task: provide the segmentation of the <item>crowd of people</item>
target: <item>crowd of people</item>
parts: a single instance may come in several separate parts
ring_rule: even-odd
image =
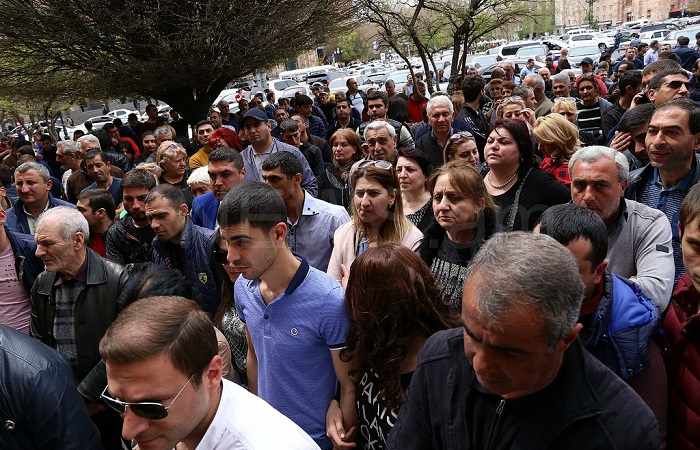
[[[628,48],[619,62],[582,60],[580,76],[571,70],[566,57],[539,70],[530,62],[518,75],[506,60],[486,80],[468,68],[452,94],[426,94],[424,81],[415,79],[400,94],[391,80],[383,90],[360,91],[351,79],[346,94],[331,95],[325,86],[313,85],[313,95],[276,100],[272,91],[241,100],[235,115],[223,101],[191,129],[173,110],[168,122],[149,104],[146,123],[135,116],[56,144],[48,134],[0,141],[0,445],[4,449],[293,449],[562,449],[700,449],[700,159],[699,58],[681,41],[673,52],[641,44]]]

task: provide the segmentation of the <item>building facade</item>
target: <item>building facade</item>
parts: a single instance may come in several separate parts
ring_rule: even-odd
[[[586,20],[589,3],[592,8],[594,17],[598,23],[615,25],[633,20],[646,19],[653,21],[668,19],[672,12],[688,9],[688,0],[593,0],[592,4],[588,1],[573,2],[569,0],[555,0],[555,24],[558,29],[586,24]]]

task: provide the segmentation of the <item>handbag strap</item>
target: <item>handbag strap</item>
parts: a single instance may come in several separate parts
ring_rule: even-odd
[[[519,185],[515,195],[513,204],[509,212],[508,220],[506,222],[505,231],[509,232],[513,230],[515,220],[519,206],[519,202],[521,193],[525,183],[528,177],[532,170],[530,167],[525,175]]]

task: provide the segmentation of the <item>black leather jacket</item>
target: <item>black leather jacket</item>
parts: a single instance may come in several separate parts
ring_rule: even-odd
[[[0,449],[5,450],[93,450],[102,448],[97,432],[73,383],[72,373],[65,361],[58,353],[30,337],[0,324]]]
[[[101,360],[98,347],[100,340],[122,307],[116,300],[124,287],[128,276],[123,267],[103,258],[88,248],[87,253],[86,284],[75,304],[75,329],[78,361],[74,380],[79,381]],[[37,279],[32,288],[31,294],[32,304],[32,319],[31,334],[52,348],[56,347],[54,332],[55,300],[55,284],[57,273],[44,271]]]

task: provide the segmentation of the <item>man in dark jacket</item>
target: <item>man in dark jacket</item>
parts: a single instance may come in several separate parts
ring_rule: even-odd
[[[101,361],[98,348],[99,341],[122,307],[117,298],[127,283],[128,274],[123,267],[101,257],[86,246],[89,239],[89,226],[87,221],[77,209],[60,206],[46,211],[38,220],[36,232],[37,256],[41,258],[46,268],[33,285],[31,293],[32,311],[31,334],[45,344],[56,349],[71,366],[76,385]],[[103,409],[99,402],[87,402],[93,414],[92,418],[100,430],[103,442],[109,448],[113,448],[119,442],[120,417]]]
[[[347,128],[355,130],[360,126],[360,121],[359,121],[351,115],[352,107],[346,97],[337,94],[335,102],[335,119],[331,124],[327,133],[326,138],[329,142],[332,136],[338,129]],[[324,161],[330,162],[330,155],[324,155]]]
[[[145,202],[146,208],[146,215],[156,236],[153,241],[152,255],[151,262],[172,269],[176,269],[183,273],[192,286],[194,293],[194,299],[199,303],[203,310],[212,315],[216,312],[219,302],[215,277],[209,259],[215,240],[214,231],[193,224],[189,216],[189,211],[182,191],[175,187],[165,184],[161,184],[153,189],[148,195]]]
[[[8,327],[0,324],[0,384],[3,388],[0,394],[0,409],[2,416],[2,425],[0,429],[0,448],[7,450],[41,449],[66,450],[101,449],[100,440],[97,431],[89,418],[83,401],[75,388],[72,372],[61,355],[34,339]]]
[[[135,169],[126,174],[122,182],[123,196],[123,205],[129,215],[117,221],[110,227],[105,236],[106,258],[119,264],[125,265],[129,263],[143,263],[151,260],[151,246],[155,234],[151,229],[150,224],[145,213],[145,201],[149,192],[156,184],[155,176],[145,170]]]
[[[19,198],[12,208],[7,211],[6,226],[10,230],[25,234],[34,234],[36,221],[41,214],[47,210],[59,206],[73,206],[68,203],[52,196],[50,192],[52,183],[48,169],[44,166],[35,162],[25,162],[15,169],[15,184]]]
[[[515,447],[545,449],[580,449],[655,450],[660,448],[660,436],[655,417],[639,397],[621,380],[583,348],[578,336],[583,326],[577,323],[583,292],[578,267],[570,253],[552,238],[543,235],[517,232],[498,234],[488,240],[473,260],[465,284],[462,310],[463,328],[439,332],[428,340],[420,353],[417,369],[413,375],[406,402],[401,407],[398,422],[389,437],[389,449],[400,450],[506,449]]]
[[[29,293],[36,278],[43,270],[43,263],[35,256],[36,244],[31,236],[10,231],[5,225],[6,217],[6,212],[0,208],[0,264],[4,269],[4,274],[0,283],[0,290],[2,294],[0,298],[0,324],[12,327],[17,330],[28,334],[30,330],[31,312],[31,305]]]
[[[695,62],[698,58],[698,53],[694,49],[689,47],[690,39],[686,36],[679,36],[677,39],[677,46],[672,52],[679,57],[681,66],[686,70],[691,71],[693,70],[693,66]]]
[[[465,101],[464,107],[456,115],[453,126],[456,131],[468,131],[474,136],[480,156],[480,160],[484,160],[483,153],[489,131],[489,124],[484,114],[482,106],[485,85],[484,80],[480,77],[467,77],[462,84],[462,91]]]

